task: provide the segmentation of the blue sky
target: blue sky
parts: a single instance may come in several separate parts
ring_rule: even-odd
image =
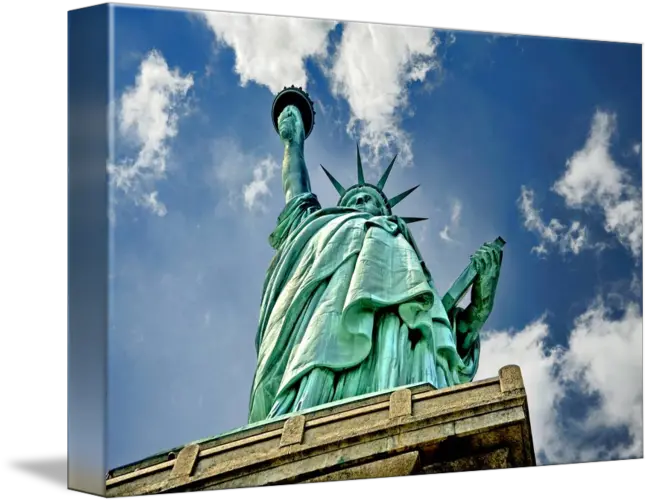
[[[255,361],[254,343],[262,283],[272,252],[267,240],[284,203],[280,180],[281,144],[269,119],[273,95],[285,85],[303,85],[316,103],[317,123],[305,146],[313,190],[325,206],[338,200],[318,164],[323,164],[345,185],[355,180],[355,143],[359,141],[369,177],[376,180],[396,152],[400,155],[385,191],[391,196],[421,182],[421,187],[397,207],[398,215],[430,217],[411,227],[441,292],[457,277],[479,245],[500,235],[508,241],[494,310],[483,332],[483,350],[478,378],[494,376],[503,364],[520,363],[527,385],[534,438],[541,464],[642,456],[642,386],[641,45],[582,41],[271,17],[117,7],[114,11],[114,150],[108,166],[111,184],[108,464],[109,469],[185,443],[245,425]]]

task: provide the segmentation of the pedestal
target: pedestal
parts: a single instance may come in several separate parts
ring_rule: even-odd
[[[526,395],[519,367],[512,365],[501,368],[498,377],[439,390],[425,384],[402,388],[315,408],[309,411],[261,423],[187,445],[111,471],[106,482],[106,495],[110,497],[178,491],[190,491],[296,483],[383,477],[503,468],[536,465]]]

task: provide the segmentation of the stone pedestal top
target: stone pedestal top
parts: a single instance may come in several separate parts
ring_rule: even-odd
[[[191,491],[280,484],[503,468],[535,465],[535,460],[526,395],[519,366],[511,365],[501,368],[498,377],[439,390],[425,384],[365,396],[260,423],[172,450],[111,471],[106,482],[106,495],[110,497],[178,491]]]

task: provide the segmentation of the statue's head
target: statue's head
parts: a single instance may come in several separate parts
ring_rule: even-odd
[[[382,176],[376,185],[370,184],[365,182],[358,144],[357,145],[357,167],[358,183],[346,189],[321,165],[325,173],[339,194],[340,196],[338,206],[351,208],[374,215],[392,215],[392,208],[416,189],[419,185],[412,188],[390,199],[384,194],[383,189],[389,176],[396,158],[395,156]],[[414,217],[401,217],[405,222],[410,223],[427,219]]]
[[[382,192],[368,184],[356,186],[346,191],[339,201],[338,205],[343,207],[354,208],[361,211],[367,212],[373,215],[390,215],[390,210],[386,199]]]

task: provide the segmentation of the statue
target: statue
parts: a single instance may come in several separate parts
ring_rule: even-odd
[[[304,156],[304,142],[314,126],[314,108],[306,92],[291,86],[277,95],[272,109],[274,125],[284,145],[282,180],[286,204],[269,239],[276,253],[269,266],[264,283],[256,342],[258,360],[250,398],[250,423],[361,395],[411,384],[427,382],[437,389],[472,381],[478,366],[480,347],[479,332],[491,312],[502,261],[502,238],[483,245],[472,257],[469,265],[444,297],[440,296],[407,225],[425,219],[395,216],[391,210],[418,186],[390,198],[383,192],[396,157],[391,162],[376,185],[366,183],[357,144],[357,184],[345,188],[322,166],[325,173],[341,197],[336,207],[323,208],[312,191]],[[471,287],[471,303],[464,309],[457,304]]]

